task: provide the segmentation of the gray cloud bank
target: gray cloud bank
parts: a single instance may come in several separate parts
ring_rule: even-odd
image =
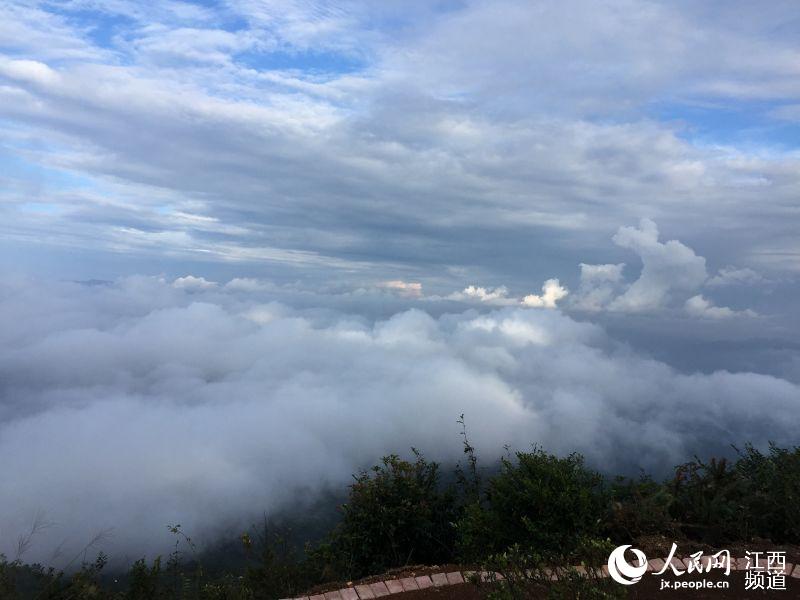
[[[387,452],[416,447],[441,460],[456,459],[460,451],[455,418],[465,412],[477,448],[487,460],[500,454],[505,443],[522,448],[535,441],[556,452],[583,451],[602,469],[665,468],[696,452],[724,451],[729,443],[797,442],[799,386],[785,379],[751,372],[682,373],[613,340],[597,325],[582,323],[555,309],[512,307],[439,314],[415,309],[401,310],[389,318],[370,319],[327,308],[300,309],[274,301],[270,286],[247,281],[220,287],[186,278],[172,283],[156,278],[133,277],[102,285],[18,281],[0,286],[0,542],[0,551],[13,554],[13,543],[39,509],[57,524],[38,541],[28,558],[45,558],[63,540],[75,546],[99,529],[116,528],[105,549],[113,553],[162,552],[164,524],[177,520],[193,532],[203,532],[210,525],[294,504],[329,485],[345,485],[351,473]]]

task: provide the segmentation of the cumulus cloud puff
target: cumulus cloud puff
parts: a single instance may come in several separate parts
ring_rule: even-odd
[[[485,458],[496,457],[505,443],[522,448],[535,441],[556,452],[583,451],[600,468],[668,467],[694,452],[724,451],[731,442],[792,443],[800,422],[796,408],[800,388],[787,380],[753,373],[683,374],[614,342],[597,326],[576,321],[557,310],[529,310],[512,307],[434,316],[420,310],[405,310],[384,319],[367,319],[322,307],[300,310],[274,301],[251,285],[178,288],[161,279],[136,277],[105,285],[17,283],[0,286],[0,523],[2,552],[40,508],[59,525],[38,541],[35,558],[41,558],[63,539],[78,543],[100,528],[116,528],[106,549],[114,554],[164,550],[158,535],[166,522],[177,521],[198,534],[210,523],[229,521],[303,501],[328,485],[343,486],[356,468],[367,465],[384,453],[416,446],[438,459],[455,459],[459,453],[455,418],[465,412],[476,446]]]
[[[511,305],[518,302],[508,296],[508,289],[504,286],[500,286],[495,288],[472,285],[469,285],[461,291],[450,294],[447,299],[459,301],[475,301],[483,303],[498,305]]]
[[[469,303],[473,302],[495,306],[510,306],[519,305],[531,308],[556,308],[557,302],[568,295],[568,290],[560,284],[559,279],[549,279],[542,285],[542,295],[530,294],[520,298],[516,298],[509,295],[509,289],[505,286],[499,286],[494,288],[472,285],[468,286],[461,291],[452,293],[444,298],[437,296],[431,296],[429,300],[450,300]]]
[[[202,277],[198,277],[190,275],[177,278],[171,283],[174,287],[192,291],[212,289],[218,285],[216,282],[210,281]]]
[[[568,295],[568,290],[560,284],[559,279],[548,279],[543,285],[541,295],[532,294],[525,296],[522,300],[522,304],[529,307],[542,308],[555,308],[558,301],[562,299]]]
[[[705,258],[696,255],[692,249],[676,240],[660,243],[657,225],[651,219],[642,219],[639,228],[629,227],[621,227],[613,239],[614,243],[623,248],[632,250],[638,254],[642,261],[642,270],[638,279],[620,296],[611,303],[611,308],[630,311],[640,311],[660,308],[667,304],[675,293],[696,290],[703,284],[707,278]]]
[[[714,278],[708,279],[705,258],[696,254],[693,249],[677,240],[660,242],[657,225],[651,219],[642,219],[638,227],[621,227],[612,239],[617,246],[634,251],[641,258],[642,266],[638,279],[625,286],[623,279],[624,263],[612,264],[593,264],[581,263],[580,285],[570,304],[570,308],[588,311],[607,310],[632,313],[643,312],[654,313],[683,308],[688,315],[700,318],[727,318],[737,316],[753,317],[757,314],[749,309],[737,311],[727,307],[714,306],[713,301],[696,292],[705,286],[712,287],[759,284],[764,280],[752,269],[723,268]]]

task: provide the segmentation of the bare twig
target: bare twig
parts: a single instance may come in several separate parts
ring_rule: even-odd
[[[40,509],[36,513],[32,522],[30,530],[24,534],[20,535],[18,539],[15,560],[19,561],[22,557],[29,549],[35,536],[47,529],[54,526],[55,523],[47,520],[44,512]]]

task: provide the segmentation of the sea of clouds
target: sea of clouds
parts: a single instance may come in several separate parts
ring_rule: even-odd
[[[25,558],[47,560],[56,548],[79,547],[100,530],[114,529],[103,547],[113,555],[164,552],[166,523],[177,522],[200,537],[215,525],[287,508],[328,488],[343,489],[353,472],[390,452],[407,453],[412,445],[436,460],[456,461],[461,453],[458,418],[464,412],[472,441],[486,462],[502,455],[504,443],[521,450],[534,442],[558,453],[581,451],[597,469],[635,473],[639,467],[661,472],[695,453],[730,452],[729,444],[796,443],[800,386],[788,380],[750,372],[685,373],[612,339],[600,326],[576,320],[559,309],[485,306],[452,312],[408,298],[406,309],[385,291],[360,296],[358,315],[319,295],[314,302],[275,302],[275,286],[241,279],[217,286],[196,278],[131,277],[112,282],[54,283],[20,279],[0,285],[0,552],[14,557],[17,539],[40,513],[53,525],[37,537]],[[387,306],[394,315],[367,317],[363,305]]]

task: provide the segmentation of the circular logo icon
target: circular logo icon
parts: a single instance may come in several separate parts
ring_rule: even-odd
[[[608,562],[608,567],[609,575],[617,582],[624,585],[631,585],[637,583],[645,573],[648,565],[646,556],[643,552],[628,545],[618,546],[610,555]],[[632,565],[627,562],[625,558],[625,552],[630,548],[637,560],[638,565]]]

